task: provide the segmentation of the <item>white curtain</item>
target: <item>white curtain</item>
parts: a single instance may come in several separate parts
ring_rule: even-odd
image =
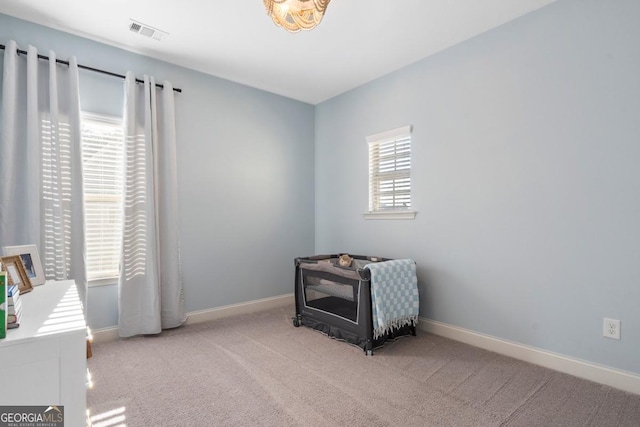
[[[0,147],[0,246],[37,243],[46,279],[75,279],[81,298],[86,307],[86,287],[87,286],[81,144],[80,112],[78,70],[75,56],[69,60],[69,66],[57,64],[55,52],[48,51],[49,61],[39,60],[37,48],[28,46],[26,59],[18,55],[16,41],[9,41],[4,49],[1,138]]]
[[[136,84],[134,73],[128,72],[125,81],[125,183],[123,241],[119,285],[119,335],[125,337],[141,334],[156,334],[162,330],[179,326],[186,320],[180,264],[180,246],[178,228],[175,117],[173,88],[170,82],[163,82],[164,90],[156,89],[155,78],[144,75],[144,84]]]

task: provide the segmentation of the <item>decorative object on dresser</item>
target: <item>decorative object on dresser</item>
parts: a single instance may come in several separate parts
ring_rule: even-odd
[[[34,244],[27,245],[11,246],[3,246],[3,252],[5,256],[14,255],[19,255],[23,262],[26,272],[29,277],[32,286],[38,286],[44,284],[46,280],[43,270],[37,246]]]
[[[22,258],[18,255],[13,255],[9,256],[0,257],[0,262],[2,265],[2,271],[7,271],[7,284],[9,285],[17,284],[21,293],[23,294],[29,292],[33,289],[30,279],[25,270]]]
[[[15,284],[8,287],[7,294],[7,329],[13,329],[19,327],[22,320],[22,301],[20,295],[19,286]]]
[[[6,276],[6,272],[0,272],[0,339],[4,339],[6,337],[7,327],[7,295]]]

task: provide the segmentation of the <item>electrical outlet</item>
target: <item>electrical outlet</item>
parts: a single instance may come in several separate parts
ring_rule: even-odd
[[[607,318],[603,318],[603,336],[609,338],[620,340],[620,320]]]

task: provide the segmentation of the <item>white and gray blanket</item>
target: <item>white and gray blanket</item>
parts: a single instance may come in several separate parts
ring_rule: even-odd
[[[417,325],[419,310],[419,298],[417,285],[416,264],[412,259],[399,259],[382,262],[368,264],[367,268],[371,271],[371,292],[374,340],[395,329],[406,325],[413,326]]]

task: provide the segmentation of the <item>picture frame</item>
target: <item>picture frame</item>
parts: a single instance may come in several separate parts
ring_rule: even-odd
[[[7,271],[7,281],[9,286],[17,284],[21,295],[22,294],[29,292],[34,289],[24,267],[22,259],[19,255],[12,255],[10,256],[5,256],[0,258],[0,261],[2,265],[2,271]]]
[[[46,280],[44,274],[37,247],[35,244],[27,244],[29,245],[7,246],[3,246],[3,252],[5,256],[14,255],[18,255],[21,257],[26,272],[29,277],[32,286],[38,286],[44,284]]]

